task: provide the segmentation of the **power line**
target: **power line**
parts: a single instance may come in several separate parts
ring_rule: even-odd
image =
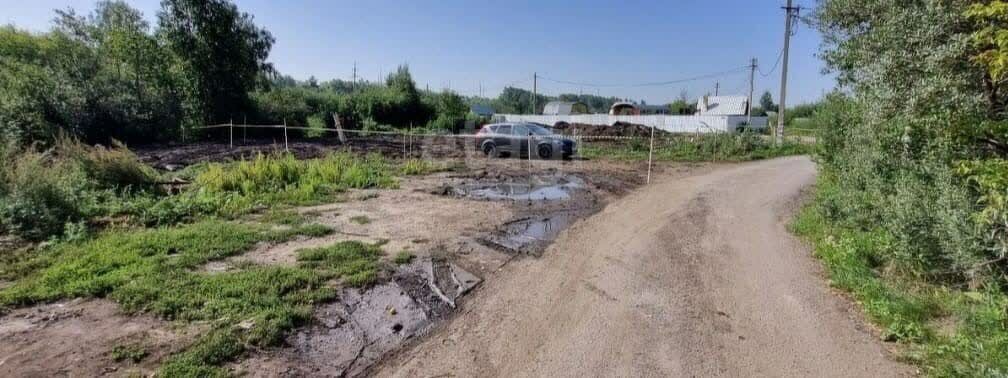
[[[719,77],[734,73],[739,73],[749,68],[749,66],[741,66],[733,69],[704,75],[680,79],[666,81],[628,84],[609,84],[587,83],[553,79],[540,75],[539,78],[545,80],[561,84],[590,87],[636,87],[659,86],[663,86],[688,82]]]
[[[763,70],[759,70],[759,75],[764,78],[768,77],[773,74],[774,71],[777,71],[777,66],[780,66],[780,58],[785,56],[784,55],[784,48],[781,48],[779,53],[778,51],[777,56],[777,61],[773,63],[773,67],[768,73],[764,74],[763,75]]]

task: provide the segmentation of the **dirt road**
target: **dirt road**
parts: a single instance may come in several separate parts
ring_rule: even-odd
[[[829,289],[807,247],[788,233],[785,225],[801,190],[814,182],[815,166],[808,158],[796,157],[700,170],[686,177],[663,177],[609,205],[605,210],[567,230],[540,259],[522,259],[513,263],[481,289],[456,319],[443,330],[384,364],[378,376],[548,376],[899,376],[912,374],[909,368],[892,361],[879,341],[865,330],[855,308]]]

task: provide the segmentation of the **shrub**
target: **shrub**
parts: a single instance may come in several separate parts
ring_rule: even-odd
[[[0,198],[0,230],[33,241],[39,241],[62,233],[66,223],[82,221],[88,205],[92,202],[90,197],[93,185],[79,167],[66,161],[50,159],[51,153],[42,153],[26,150],[0,168],[4,176],[3,194]]]
[[[289,154],[269,156],[259,154],[252,160],[245,160],[228,165],[220,164],[212,164],[195,178],[195,184],[200,190],[216,193],[230,192],[248,196],[259,196],[262,201],[270,202],[281,198],[298,201],[311,201],[332,192],[353,188],[384,188],[396,186],[389,164],[382,157],[375,155],[362,158],[346,153],[334,153],[319,159],[300,160]]]

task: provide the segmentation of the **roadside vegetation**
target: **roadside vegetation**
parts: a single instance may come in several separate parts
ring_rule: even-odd
[[[774,144],[772,137],[750,132],[735,134],[719,134],[692,136],[656,137],[652,159],[659,161],[747,161],[810,153],[813,149],[812,145],[790,141],[780,144]],[[648,160],[651,146],[648,137],[626,141],[621,140],[611,141],[584,141],[579,148],[580,156],[591,159],[602,158],[620,160]]]
[[[898,7],[886,1],[861,1],[827,0],[818,5],[815,22],[825,39],[822,55],[845,90],[829,96],[811,119],[818,129],[816,153],[820,174],[815,197],[793,224],[797,232],[810,239],[827,268],[833,285],[851,293],[871,320],[879,325],[885,339],[905,345],[904,357],[920,366],[926,376],[995,377],[1008,375],[1008,138],[1005,66],[1007,46],[1001,35],[1008,26],[1008,3],[956,1],[909,3]]]

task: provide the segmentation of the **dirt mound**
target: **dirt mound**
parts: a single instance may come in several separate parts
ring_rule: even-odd
[[[553,128],[563,134],[583,136],[619,136],[642,137],[649,137],[652,131],[651,127],[637,124],[618,122],[613,125],[596,125],[575,123],[571,124],[564,122],[558,122]],[[656,136],[670,134],[666,131],[655,129],[654,132]]]

